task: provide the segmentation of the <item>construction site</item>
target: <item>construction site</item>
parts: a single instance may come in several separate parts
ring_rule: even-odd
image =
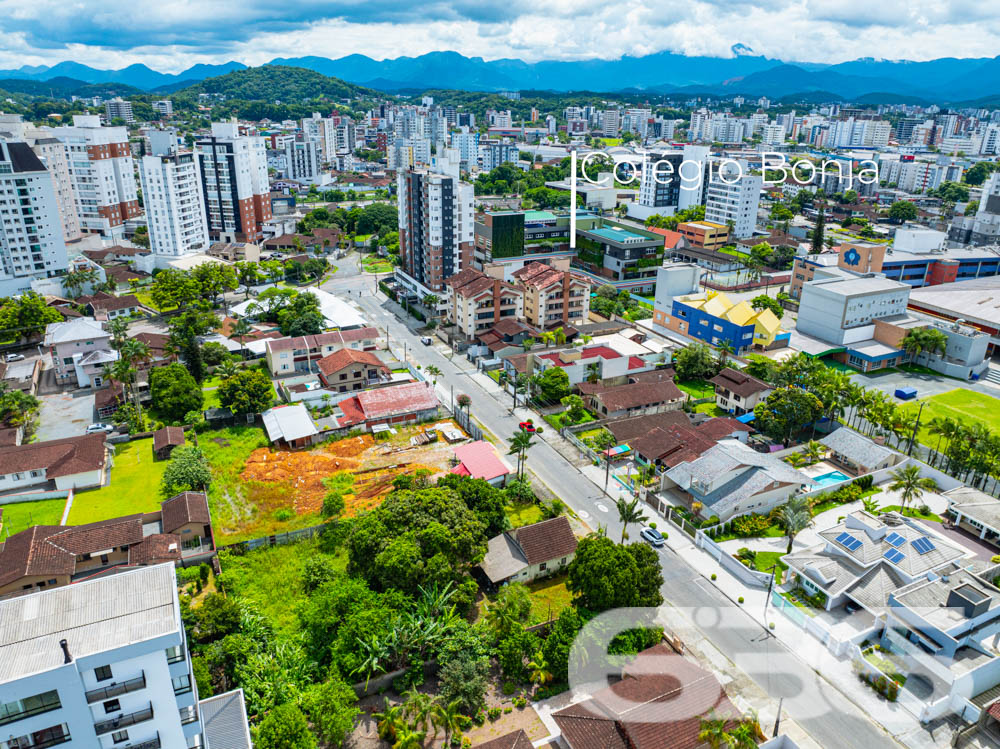
[[[392,480],[401,475],[435,475],[449,471],[455,463],[453,447],[468,437],[454,421],[446,419],[436,423],[388,430],[375,435],[367,433],[321,444],[309,450],[293,451],[267,447],[254,450],[247,458],[240,478],[244,483],[270,486],[274,495],[282,497],[284,506],[300,516],[318,513],[329,488],[327,480],[340,474],[348,474],[353,477],[353,486],[344,494],[345,506],[343,516],[352,517],[379,504],[384,496],[392,490]],[[274,511],[281,508],[269,507],[265,511]]]

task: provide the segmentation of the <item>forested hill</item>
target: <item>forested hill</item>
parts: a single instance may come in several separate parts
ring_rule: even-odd
[[[217,93],[225,95],[229,99],[239,99],[249,101],[292,102],[323,97],[336,99],[364,97],[378,94],[372,89],[356,85],[303,68],[269,65],[235,71],[216,77],[208,78],[179,92],[183,94]]]

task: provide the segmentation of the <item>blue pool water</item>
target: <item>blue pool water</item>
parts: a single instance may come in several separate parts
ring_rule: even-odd
[[[823,487],[842,482],[850,479],[850,477],[839,471],[833,471],[812,478],[818,484]]]

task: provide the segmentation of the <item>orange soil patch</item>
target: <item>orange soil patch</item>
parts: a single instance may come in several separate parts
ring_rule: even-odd
[[[241,478],[245,481],[286,485],[292,492],[292,501],[296,513],[301,515],[319,510],[327,490],[321,480],[339,471],[351,471],[359,467],[359,461],[350,458],[334,456],[321,452],[305,452],[273,451],[269,448],[258,448],[248,457]]]

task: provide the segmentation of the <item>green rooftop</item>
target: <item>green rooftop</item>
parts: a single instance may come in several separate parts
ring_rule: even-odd
[[[552,213],[548,211],[529,210],[525,212],[525,222],[536,221],[544,221],[555,220],[557,217]]]

